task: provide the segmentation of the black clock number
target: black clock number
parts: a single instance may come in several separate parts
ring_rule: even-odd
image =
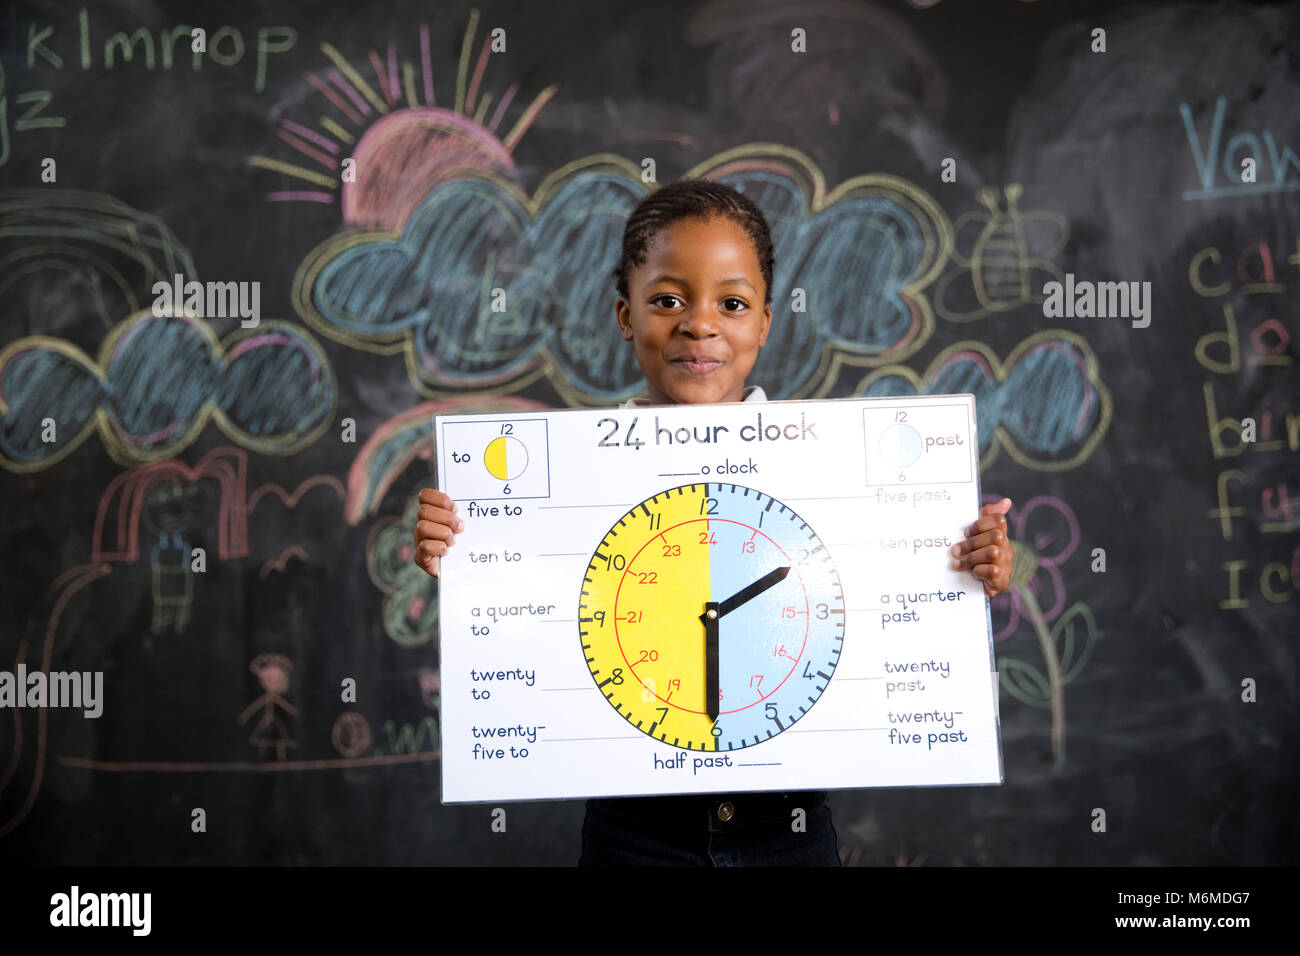
[[[713,515],[717,513],[718,505],[718,500],[712,497],[708,497],[701,501],[700,512],[701,515]]]
[[[598,442],[598,447],[617,447],[621,446],[639,449],[645,444],[644,440],[632,437],[639,417],[634,416],[628,426],[621,444],[615,437],[618,431],[619,424],[616,419],[608,417],[600,418],[596,424],[598,428],[606,424],[610,426],[609,430]]]
[[[829,616],[829,609],[827,603],[819,603],[816,605],[817,609],[816,619],[820,620],[826,620]]]
[[[775,721],[779,723],[779,717],[776,704],[770,702],[765,705],[765,714],[768,719]]]

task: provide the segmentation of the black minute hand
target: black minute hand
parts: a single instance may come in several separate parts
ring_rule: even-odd
[[[706,710],[711,721],[716,723],[719,713],[719,650],[717,605],[711,602],[706,604],[706,612],[700,616],[705,628],[706,642],[706,666],[705,676]]]
[[[721,617],[737,609],[784,579],[790,571],[790,566],[775,569],[725,600],[716,605],[717,617]],[[703,614],[700,619],[705,620]]]

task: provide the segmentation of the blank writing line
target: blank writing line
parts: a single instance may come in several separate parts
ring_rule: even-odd
[[[582,556],[587,556],[588,552],[579,552],[575,553],[546,553],[537,555],[540,557],[559,557]]]
[[[838,728],[816,729],[789,729],[786,733],[815,733],[838,732],[850,732],[885,731],[889,729],[888,727],[866,727],[864,728]]]
[[[613,503],[611,504],[596,504],[574,505],[544,506],[537,506],[539,510],[548,510],[578,508],[625,508],[628,506],[624,503]]]
[[[868,497],[862,493],[857,495],[835,496],[796,497],[786,497],[782,500],[789,501],[806,501],[829,500],[854,500]]]

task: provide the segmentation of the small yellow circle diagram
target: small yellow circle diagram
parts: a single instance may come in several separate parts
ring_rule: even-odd
[[[509,436],[499,436],[489,443],[484,453],[484,464],[489,473],[499,480],[508,481],[515,479],[525,471],[528,463],[528,454],[526,446],[519,439]]]

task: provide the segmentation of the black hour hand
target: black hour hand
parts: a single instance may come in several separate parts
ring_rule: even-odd
[[[791,569],[787,566],[775,569],[717,605],[716,610],[719,618],[735,610],[785,579]]]

